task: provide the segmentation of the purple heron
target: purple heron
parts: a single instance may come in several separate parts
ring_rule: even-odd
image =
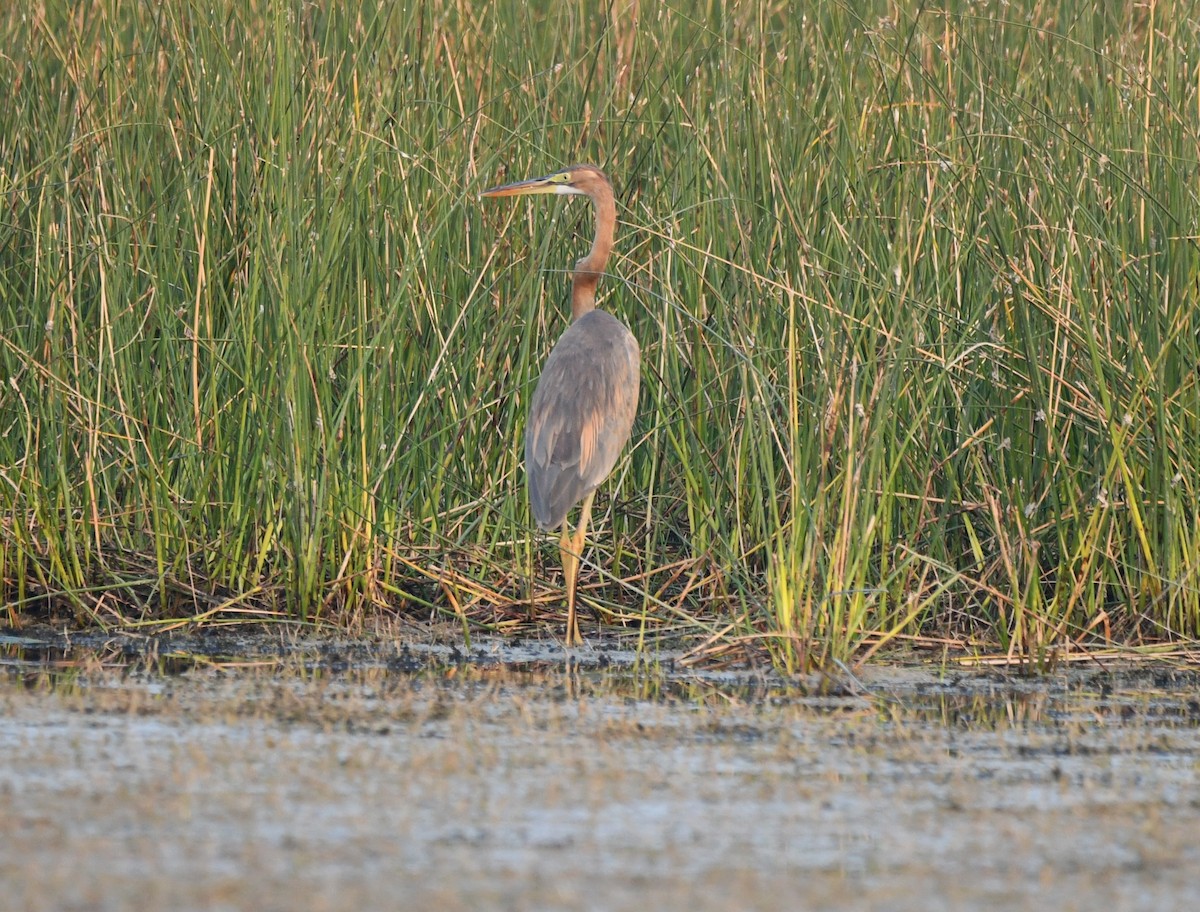
[[[553,347],[533,395],[525,438],[525,460],[531,506],[539,528],[549,531],[563,526],[559,544],[568,608],[566,645],[582,643],[576,615],[576,584],[594,493],[611,471],[630,435],[638,398],[640,354],[638,343],[628,328],[610,314],[595,308],[596,288],[612,250],[617,210],[610,180],[598,167],[582,163],[545,176],[491,188],[479,194],[485,198],[540,194],[587,195],[593,202],[596,220],[595,236],[589,253],[576,263],[572,281],[572,322]],[[573,535],[565,517],[582,500],[579,522]]]

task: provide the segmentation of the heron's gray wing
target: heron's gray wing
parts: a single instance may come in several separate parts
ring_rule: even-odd
[[[630,435],[638,398],[640,353],[631,332],[612,316],[603,311],[593,311],[576,320],[553,348],[533,396],[526,436],[526,465],[534,517],[542,528],[553,529],[562,523],[568,511],[601,483],[611,470]]]

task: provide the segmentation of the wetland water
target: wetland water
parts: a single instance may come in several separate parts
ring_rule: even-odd
[[[646,669],[618,647],[582,649],[573,663],[552,643],[477,642],[468,654],[448,646],[212,635],[170,639],[0,637],[0,907],[25,910],[710,909],[1200,909],[1200,674],[1173,666],[1089,665],[1039,680],[1004,671],[965,671],[926,665],[875,665],[839,695],[816,697],[773,675],[675,670],[668,652]]]

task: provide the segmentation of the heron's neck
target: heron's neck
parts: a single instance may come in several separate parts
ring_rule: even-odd
[[[572,283],[572,314],[574,320],[594,309],[597,284],[608,260],[613,244],[616,221],[616,208],[612,190],[606,185],[601,185],[590,194],[594,204],[596,220],[596,231],[592,246],[587,256],[577,262]]]

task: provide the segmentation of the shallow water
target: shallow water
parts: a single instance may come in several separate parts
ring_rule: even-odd
[[[470,652],[443,645],[320,641],[219,635],[176,639],[0,639],[0,877],[6,904],[19,909],[644,909],[649,908],[1200,909],[1200,675],[1166,665],[1073,669],[1041,681],[1002,671],[950,671],[919,665],[881,665],[822,689],[766,674],[681,669],[668,651],[645,664],[617,645],[582,651],[572,662],[553,643],[476,642]]]

